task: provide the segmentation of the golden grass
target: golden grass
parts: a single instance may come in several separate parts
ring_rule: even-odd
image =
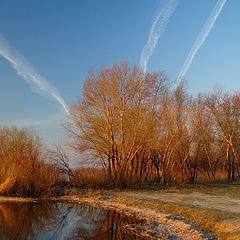
[[[74,170],[74,176],[70,181],[70,185],[72,185],[74,187],[89,189],[102,189],[100,188],[111,186],[112,184],[108,179],[106,176],[105,170],[102,168],[79,168]]]

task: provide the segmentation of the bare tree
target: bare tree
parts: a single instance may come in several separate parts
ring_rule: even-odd
[[[111,68],[102,68],[101,71],[90,71],[89,76],[85,81],[82,95],[77,101],[72,104],[70,111],[71,114],[70,121],[65,127],[73,141],[74,149],[80,152],[90,151],[94,151],[102,163],[109,177],[119,186],[123,184],[125,180],[131,173],[131,169],[138,153],[153,139],[154,130],[156,127],[159,116],[159,104],[166,88],[166,75],[162,72],[151,74],[147,74],[135,67],[131,68],[124,62],[119,65],[115,65]]]
[[[240,127],[240,122],[239,124],[240,116],[240,98],[239,94],[230,95],[225,93],[221,90],[217,89],[213,94],[209,95],[207,101],[207,105],[209,112],[214,120],[214,124],[216,132],[216,136],[220,144],[224,146],[225,158],[224,164],[227,170],[228,179],[235,179],[236,167],[239,176],[239,151]]]
[[[48,148],[45,154],[45,159],[49,164],[54,165],[55,168],[59,170],[62,174],[69,177],[69,178],[74,177],[74,174],[72,169],[70,166],[70,162],[71,162],[69,153],[67,153],[66,148],[63,143],[59,143],[59,144],[54,145],[50,148]]]
[[[205,98],[205,96],[199,95],[196,99],[192,101],[191,106],[191,117],[189,120],[189,129],[191,133],[192,137],[191,147],[189,156],[187,162],[187,166],[189,174],[189,180],[194,182],[199,172],[200,172],[210,180],[211,176],[214,180],[215,178],[216,167],[219,160],[217,156],[215,136],[213,121],[211,117],[208,113]]]

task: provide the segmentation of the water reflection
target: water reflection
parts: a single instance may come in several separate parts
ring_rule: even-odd
[[[83,239],[108,240],[139,239],[124,228],[125,224],[134,224],[139,222],[135,219],[131,219],[114,211],[106,210],[100,208],[96,208],[83,204],[75,205],[62,203],[40,202],[36,202],[34,203],[0,203],[0,239],[13,240],[36,239],[44,240],[51,239],[60,239],[64,240],[69,239]]]

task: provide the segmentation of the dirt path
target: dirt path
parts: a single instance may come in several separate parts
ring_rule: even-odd
[[[145,191],[147,192],[121,192],[121,196],[124,196],[133,198],[141,200],[155,200],[161,202],[173,203],[181,205],[186,205],[192,207],[197,207],[207,209],[211,209],[228,212],[231,213],[235,213],[240,214],[240,200],[239,200],[224,196],[211,196],[207,194],[196,192],[184,194],[176,193],[166,193],[162,192],[158,193],[153,192],[149,192]]]

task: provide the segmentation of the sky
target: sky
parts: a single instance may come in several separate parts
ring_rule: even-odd
[[[102,65],[108,67],[123,61],[139,66],[141,53],[148,40],[151,26],[161,10],[170,0],[50,0],[0,0],[0,36],[6,40],[12,48],[16,49],[35,69],[57,92],[68,106],[80,96],[84,81],[87,77],[89,68],[99,69]],[[211,91],[216,84],[231,92],[240,89],[240,45],[239,14],[240,0],[228,0],[225,4],[207,38],[195,56],[188,71],[184,77],[188,83],[188,90],[190,94],[195,95],[200,92]],[[66,134],[60,125],[67,121],[66,113],[61,105],[47,93],[43,95],[36,93],[5,57],[0,56],[0,110],[1,114],[0,125],[15,125],[33,130],[47,143],[56,143],[64,139]],[[147,65],[147,71],[151,72],[164,70],[171,82],[175,82],[192,46],[218,0],[180,0],[169,18],[164,31],[159,39]]]

